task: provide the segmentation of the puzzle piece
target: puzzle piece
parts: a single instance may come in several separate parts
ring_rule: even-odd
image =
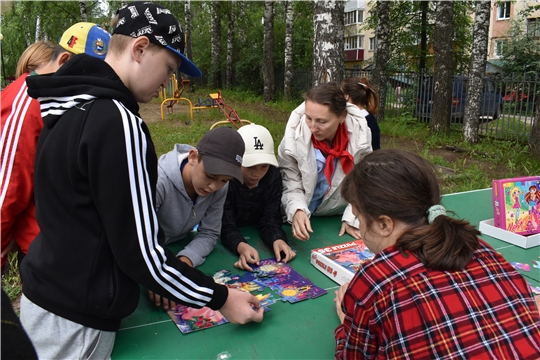
[[[516,269],[522,270],[528,272],[530,271],[530,266],[531,265],[517,262],[510,262],[511,265]]]
[[[188,333],[219,325],[224,324],[228,322],[219,311],[204,307],[200,309],[191,308],[177,303],[175,311],[174,309],[167,312],[182,333]]]
[[[530,288],[532,292],[535,296],[540,296],[540,287],[538,286],[536,286],[536,287],[529,283],[528,283]]]

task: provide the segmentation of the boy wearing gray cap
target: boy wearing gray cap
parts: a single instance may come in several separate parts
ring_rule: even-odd
[[[197,225],[197,234],[176,256],[191,267],[196,267],[202,264],[207,256],[214,248],[220,233],[223,207],[227,192],[229,180],[234,178],[241,182],[242,178],[241,166],[244,153],[244,143],[239,133],[231,127],[218,127],[206,133],[195,148],[189,145],[181,144],[176,144],[173,150],[161,156],[158,163],[158,180],[156,192],[156,208],[159,223],[165,234],[165,244],[183,240],[193,228]],[[150,298],[158,307],[162,304],[165,309],[172,308],[174,304],[169,305],[168,301],[149,292]]]
[[[157,174],[157,159],[153,143],[146,125],[138,115],[138,102],[149,102],[177,69],[191,76],[200,76],[200,70],[182,54],[184,47],[184,35],[178,22],[167,8],[150,3],[135,2],[120,9],[105,61],[82,55],[72,58],[53,76],[27,78],[29,95],[39,100],[45,125],[39,139],[36,158],[35,180],[36,213],[41,232],[32,243],[21,267],[24,295],[21,300],[21,322],[28,332],[40,358],[55,359],[93,358],[98,359],[110,358],[120,321],[132,313],[138,305],[140,290],[139,284],[160,295],[191,307],[209,307],[220,311],[232,323],[262,321],[263,310],[253,295],[216,284],[212,278],[182,262],[164,246],[163,231],[159,227],[155,210]]]

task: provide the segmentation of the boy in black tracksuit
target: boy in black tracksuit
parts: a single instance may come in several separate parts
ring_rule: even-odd
[[[241,127],[238,131],[244,140],[245,146],[245,151],[242,164],[243,184],[233,178],[229,183],[229,188],[223,211],[221,239],[225,246],[239,255],[239,259],[234,265],[238,268],[252,271],[250,264],[259,264],[260,258],[258,252],[250,246],[242,235],[238,227],[258,224],[262,240],[274,251],[277,260],[287,262],[293,259],[296,254],[290,247],[285,233],[282,228],[281,202],[282,190],[282,181],[280,172],[277,167],[277,162],[274,152],[273,140],[269,131],[261,125],[250,124]]]
[[[30,76],[27,81],[29,95],[40,100],[44,126],[38,144],[35,171],[37,217],[41,232],[32,244],[21,268],[24,295],[21,301],[21,320],[34,344],[39,358],[75,358],[91,356],[109,358],[121,319],[135,311],[139,298],[139,284],[162,296],[192,307],[206,306],[220,310],[229,321],[240,323],[262,320],[263,314],[258,301],[253,295],[216,284],[212,278],[184,264],[165,247],[163,233],[158,225],[154,204],[157,178],[157,156],[147,127],[138,114],[138,102],[148,102],[159,94],[160,86],[166,85],[171,74],[177,69],[191,76],[201,76],[200,70],[183,55],[184,37],[180,25],[168,9],[149,3],[131,3],[118,11],[118,20],[105,61],[82,55],[73,57],[53,76]],[[57,323],[62,323],[68,331],[58,329]],[[84,332],[84,339],[76,338]],[[253,312],[252,305],[259,309]]]

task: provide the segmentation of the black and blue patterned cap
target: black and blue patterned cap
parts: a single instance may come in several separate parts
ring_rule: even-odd
[[[120,34],[130,36],[134,38],[145,36],[153,43],[165,47],[181,57],[182,62],[178,70],[192,77],[201,77],[202,74],[195,64],[188,59],[183,53],[185,46],[184,34],[181,26],[178,21],[169,9],[150,2],[133,2],[123,7],[118,10],[118,21],[114,30],[113,34]]]

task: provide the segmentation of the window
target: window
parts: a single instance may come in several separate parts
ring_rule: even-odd
[[[510,15],[511,3],[510,1],[505,1],[507,2],[501,2],[498,6],[498,15],[497,19],[500,20],[506,19],[510,19]]]
[[[363,49],[363,46],[364,36],[353,36],[351,37],[346,37],[344,42],[345,48],[345,50],[356,49]]]
[[[345,13],[345,25],[354,24],[357,22],[357,12],[355,9],[354,11],[348,12]]]
[[[356,49],[358,48],[358,37],[356,36],[352,36],[354,37],[349,37],[345,38],[345,50]]]
[[[527,36],[532,37],[540,37],[540,18],[531,18],[527,19]]]
[[[376,46],[376,39],[375,37],[371,37],[369,40],[369,51],[374,51]]]
[[[355,11],[346,12],[345,15],[345,25],[349,25],[359,23],[363,23],[363,10],[353,10]]]
[[[495,40],[495,46],[494,53],[495,57],[501,57],[505,54],[507,46],[507,40]]]

